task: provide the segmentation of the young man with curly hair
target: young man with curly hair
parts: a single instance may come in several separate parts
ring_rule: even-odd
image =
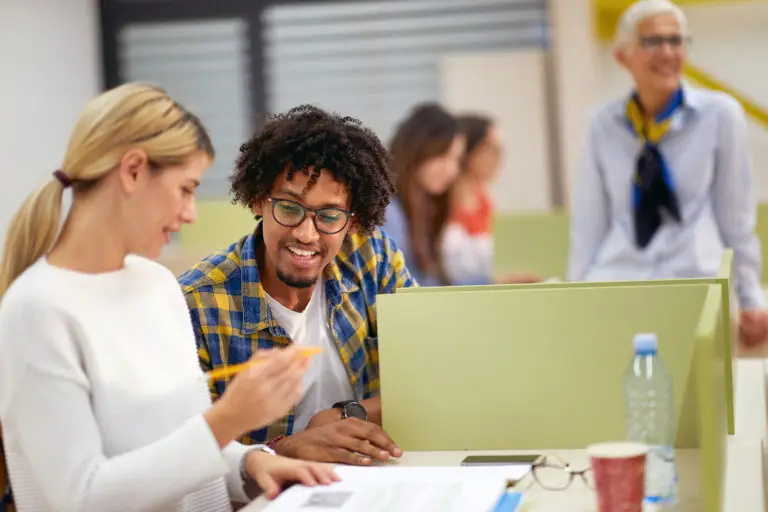
[[[367,465],[374,460],[400,456],[402,452],[381,427],[376,309],[376,295],[415,285],[399,251],[391,239],[379,229],[394,189],[387,152],[375,134],[355,119],[330,114],[311,106],[301,106],[273,118],[242,148],[231,183],[235,202],[252,210],[257,217],[255,229],[223,251],[208,256],[180,277],[197,337],[201,364],[206,370],[246,362],[255,351],[293,343],[321,348],[306,376],[304,396],[287,417],[265,429],[250,433],[243,441],[247,443],[266,443],[279,454],[307,460]],[[223,393],[227,383],[219,381],[210,387],[214,400]]]

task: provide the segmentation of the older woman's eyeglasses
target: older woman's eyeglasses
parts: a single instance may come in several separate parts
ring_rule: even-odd
[[[640,37],[639,41],[640,45],[643,49],[655,52],[661,51],[665,45],[669,45],[672,50],[678,50],[691,45],[691,38],[683,35],[672,35],[668,36],[654,35],[648,36]]]

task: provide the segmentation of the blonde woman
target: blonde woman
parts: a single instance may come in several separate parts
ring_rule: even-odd
[[[232,501],[247,502],[246,489],[253,483],[272,498],[285,482],[329,483],[337,478],[329,467],[275,456],[258,447],[246,447],[233,440],[282,417],[300,396],[302,376],[308,363],[291,348],[262,355],[265,361],[236,376],[216,405],[211,405],[206,380],[198,365],[193,333],[184,299],[172,273],[152,259],[158,256],[172,233],[195,220],[195,190],[214,155],[209,138],[199,120],[159,89],[139,84],[127,84],[106,92],[88,104],[74,128],[61,170],[27,199],[11,222],[4,248],[0,280],[0,418],[10,478],[18,511],[228,511]],[[73,204],[59,234],[62,191],[72,187]]]

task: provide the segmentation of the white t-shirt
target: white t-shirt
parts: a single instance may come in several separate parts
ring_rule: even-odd
[[[246,502],[239,473],[239,461],[248,448],[233,442],[222,451],[201,414],[211,406],[206,382],[198,362],[188,310],[175,278],[165,267],[146,259],[131,255],[121,270],[100,274],[86,274],[58,268],[41,259],[18,278],[5,295],[0,306],[0,419],[12,486],[18,510],[26,512],[131,511],[219,512],[231,510],[230,498]]]
[[[321,347],[322,352],[312,358],[311,365],[304,378],[304,392],[302,398],[297,406],[294,421],[294,432],[299,432],[305,429],[312,417],[320,411],[328,409],[336,402],[353,399],[354,395],[347,371],[341,360],[338,349],[332,339],[330,332],[328,307],[323,280],[320,280],[315,287],[311,298],[306,308],[301,313],[289,309],[267,294],[269,308],[279,325],[283,328],[294,343],[303,346]]]
[[[484,283],[492,280],[493,268],[493,237],[489,234],[471,234],[461,225],[457,223],[450,223],[446,226],[442,239],[443,264],[448,278],[451,284]]]

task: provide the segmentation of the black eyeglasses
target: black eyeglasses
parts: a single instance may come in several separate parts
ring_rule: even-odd
[[[669,45],[671,49],[678,50],[690,44],[690,37],[681,35],[659,36],[651,36],[641,37],[639,41],[641,48],[655,52],[662,50],[665,44]]]
[[[559,491],[567,489],[577,477],[580,477],[588,488],[594,489],[594,481],[591,466],[585,469],[577,470],[572,468],[569,463],[563,461],[554,454],[541,457],[538,461],[533,464],[531,473],[535,481],[543,488],[550,491]]]
[[[297,202],[291,200],[269,197],[268,200],[272,205],[272,214],[275,221],[281,225],[287,227],[295,227],[300,225],[306,219],[308,212],[312,212],[313,222],[318,232],[329,235],[335,234],[343,230],[348,224],[350,219],[354,214],[344,209],[331,207],[315,209],[309,208]]]

